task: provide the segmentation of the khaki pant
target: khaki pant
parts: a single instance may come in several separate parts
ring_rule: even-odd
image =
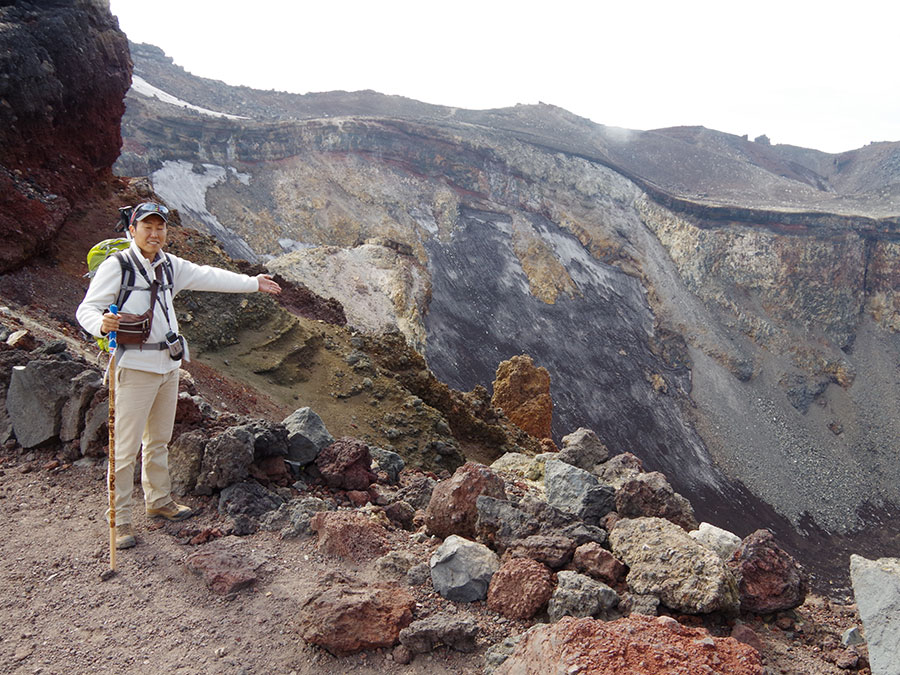
[[[138,451],[142,449],[142,483],[146,508],[158,508],[170,500],[171,484],[168,467],[168,444],[172,437],[178,393],[179,369],[174,369],[166,375],[126,368],[117,368],[115,394],[115,504],[117,525],[132,523],[132,496],[134,484],[134,467]]]

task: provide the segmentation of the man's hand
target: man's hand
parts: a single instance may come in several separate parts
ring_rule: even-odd
[[[272,276],[267,274],[260,274],[256,276],[259,286],[259,291],[268,294],[279,294],[282,290],[279,284],[272,280]]]
[[[119,328],[119,317],[109,312],[105,312],[102,317],[101,332],[105,335],[113,331],[117,331]]]

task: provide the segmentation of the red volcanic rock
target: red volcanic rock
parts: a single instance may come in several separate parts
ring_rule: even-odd
[[[364,506],[369,500],[369,493],[365,491],[353,490],[347,492],[347,497],[352,504],[357,507]]]
[[[384,554],[387,550],[387,534],[384,528],[370,519],[365,514],[355,511],[327,511],[316,513],[310,520],[310,529],[318,535],[317,549],[326,554],[358,561],[368,560]]]
[[[250,467],[251,471],[258,479],[269,482],[279,486],[286,487],[292,482],[292,476],[283,457],[277,456],[271,456],[257,461]]]
[[[175,425],[182,425],[184,429],[191,428],[195,428],[200,425],[203,420],[203,414],[196,400],[188,395],[179,395],[176,406],[175,421]]]
[[[426,526],[429,533],[442,538],[455,534],[468,539],[475,539],[475,527],[477,516],[476,500],[478,496],[484,495],[500,499],[506,499],[503,480],[486,466],[472,462],[468,462],[455,472],[451,478],[437,484],[434,488],[426,510]]]
[[[763,648],[763,643],[760,637],[751,627],[746,624],[739,623],[734,626],[731,632],[731,637],[762,652]]]
[[[230,594],[253,584],[258,580],[255,569],[259,566],[259,562],[251,561],[238,553],[230,550],[206,548],[189,556],[185,562],[189,570],[202,577],[208,588],[215,593],[222,595]]]
[[[807,581],[806,576],[799,564],[787,553],[778,546],[771,532],[761,529],[749,535],[744,539],[732,558],[727,564],[737,578],[742,610],[759,613],[768,613],[795,608],[804,602],[807,590]]]
[[[304,601],[299,610],[296,624],[302,638],[308,642],[322,647],[335,655],[344,655],[371,649],[390,647],[397,643],[400,631],[411,623],[415,601],[408,591],[397,585],[364,583],[339,574],[331,574],[323,580],[316,591]]]
[[[512,619],[526,620],[532,618],[549,600],[553,591],[552,572],[544,565],[528,558],[512,558],[504,563],[491,579],[488,591],[487,604],[490,609]]]
[[[371,457],[368,446],[362,441],[351,437],[343,437],[323,449],[315,459],[315,463],[326,483],[333,488],[349,490],[365,490],[376,480],[376,476],[371,470]]]
[[[0,51],[4,80],[0,86],[0,218],[0,274],[14,269],[46,246],[74,206],[102,180],[112,179],[111,168],[121,148],[120,120],[124,110],[124,96],[130,84],[132,66],[127,42],[107,4],[96,2],[71,3],[4,3],[0,8]]]
[[[626,571],[626,566],[608,551],[595,542],[588,542],[576,548],[573,559],[573,563],[576,569],[615,588],[625,579]]]
[[[639,473],[616,491],[616,510],[620,517],[657,517],[664,518],[680,526],[687,531],[695,530],[699,526],[694,515],[693,509],[687,499],[675,492],[661,472]]]
[[[694,675],[698,673],[727,673],[731,675],[762,675],[763,671],[758,651],[731,638],[713,638],[704,628],[686,628],[670,617],[653,618],[640,615],[634,615],[610,622],[586,618],[565,617],[555,624],[545,624],[526,632],[513,653],[494,671],[495,675],[544,675],[548,673],[590,673],[594,675]]]
[[[550,394],[550,376],[546,368],[535,366],[531,357],[527,355],[521,355],[502,362],[498,367],[493,385],[492,405],[503,410],[509,420],[532,436],[539,439],[551,436],[552,400]]]

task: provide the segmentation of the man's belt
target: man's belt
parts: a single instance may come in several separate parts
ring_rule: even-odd
[[[118,344],[118,350],[129,350],[138,349],[142,351],[145,349],[152,351],[162,351],[168,349],[168,343],[164,342],[153,343],[131,344]]]

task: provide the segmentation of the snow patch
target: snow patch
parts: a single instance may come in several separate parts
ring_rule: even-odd
[[[256,262],[258,257],[245,240],[222,224],[206,207],[206,194],[209,188],[224,181],[227,176],[227,168],[211,164],[202,164],[205,170],[202,174],[193,172],[193,163],[182,160],[164,162],[163,167],[150,175],[154,190],[167,202],[170,207],[176,208],[183,214],[203,223],[209,233],[221,242],[225,250],[230,256]]]
[[[240,182],[244,185],[249,185],[250,181],[251,174],[247,173],[238,172],[234,167],[228,167],[228,169],[232,174]]]
[[[131,89],[137,93],[149,97],[156,98],[162,102],[193,110],[205,115],[230,119],[250,119],[249,117],[234,115],[211,110],[194,105],[176,97],[156,87],[137,75],[133,75]]]

